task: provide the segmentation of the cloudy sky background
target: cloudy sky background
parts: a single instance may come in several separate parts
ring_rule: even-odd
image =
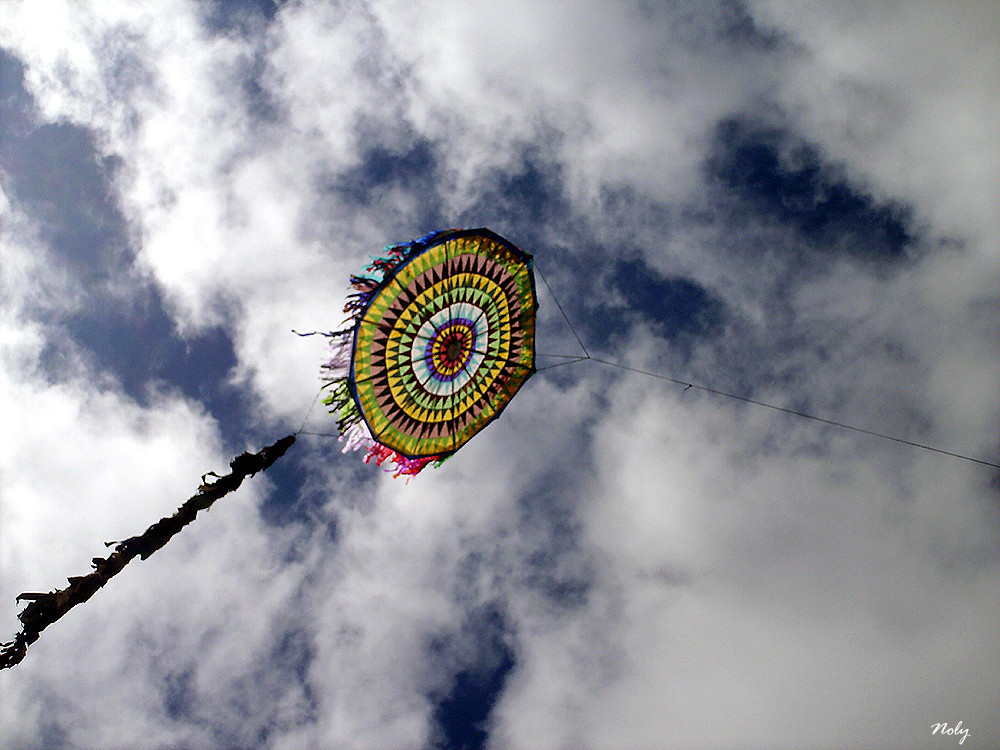
[[[62,586],[111,541],[135,534],[193,494],[200,475],[300,427],[317,392],[324,341],[289,332],[339,327],[347,277],[386,245],[445,227],[488,226],[531,253],[594,355],[1000,463],[1000,12],[996,3],[685,2],[603,3],[246,2],[33,0],[0,5],[0,639],[17,632],[15,594]],[[1000,471],[826,426],[587,362],[542,372],[527,383],[505,414],[446,464],[405,483],[340,452],[335,439],[304,437],[284,459],[44,633],[18,667],[0,674],[0,748],[590,748],[951,747],[957,739],[930,735],[934,722],[964,723],[971,748],[999,744]],[[573,355],[579,347],[540,283],[539,350]],[[306,429],[330,432],[334,423],[316,407]]]

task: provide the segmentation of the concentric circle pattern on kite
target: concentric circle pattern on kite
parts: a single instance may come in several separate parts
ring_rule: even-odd
[[[374,440],[406,458],[439,457],[455,452],[499,413],[534,370],[534,324],[536,303],[530,256],[488,230],[450,230],[433,236],[426,246],[395,268],[370,296],[355,328],[350,379],[351,391]]]

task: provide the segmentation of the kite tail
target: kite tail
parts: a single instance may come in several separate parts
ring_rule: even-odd
[[[256,453],[243,453],[230,462],[231,472],[212,481],[203,483],[196,494],[190,498],[171,516],[160,519],[141,534],[117,543],[113,552],[106,558],[95,557],[92,561],[93,571],[85,575],[67,578],[69,585],[62,589],[45,593],[22,593],[15,600],[29,602],[18,615],[23,627],[11,642],[0,643],[0,669],[10,668],[23,661],[28,647],[38,639],[41,631],[65,615],[72,607],[86,601],[137,556],[145,560],[196,518],[198,512],[209,508],[216,500],[236,490],[246,477],[268,469],[296,440],[295,435],[288,435]]]

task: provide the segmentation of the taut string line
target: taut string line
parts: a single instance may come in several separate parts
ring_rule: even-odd
[[[554,367],[586,361],[592,361],[608,366],[683,386],[685,391],[692,388],[716,395],[736,400],[863,434],[884,439],[928,451],[999,469],[1000,464],[976,458],[956,452],[909,440],[878,431],[867,429],[797,410],[738,395],[707,386],[667,376],[653,371],[632,367],[613,361],[591,356],[549,284],[536,265],[535,269],[542,279],[552,298],[584,353],[573,358],[568,355],[539,355],[543,356],[558,356],[568,360],[537,370],[540,372]]]

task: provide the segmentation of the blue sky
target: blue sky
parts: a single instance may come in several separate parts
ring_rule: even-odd
[[[314,407],[325,342],[290,332],[339,328],[348,279],[385,245],[446,227],[490,227],[531,254],[594,356],[995,462],[1000,458],[1000,110],[1000,16],[994,4],[717,2],[595,3],[244,2],[35,0],[0,4],[0,395],[6,425],[0,459],[0,629],[16,632],[16,593],[54,588],[86,569],[105,541],[133,535],[192,495],[200,475],[298,428],[331,432],[335,421]],[[335,439],[305,436],[283,460],[44,633],[18,668],[0,673],[0,748],[606,748],[829,747],[948,747],[958,739],[930,733],[935,722],[964,723],[972,748],[999,743],[996,614],[1000,607],[1000,474],[994,470],[586,362],[537,374],[498,419],[443,466],[403,483],[341,451]],[[539,351],[573,355],[579,345],[540,283]]]

